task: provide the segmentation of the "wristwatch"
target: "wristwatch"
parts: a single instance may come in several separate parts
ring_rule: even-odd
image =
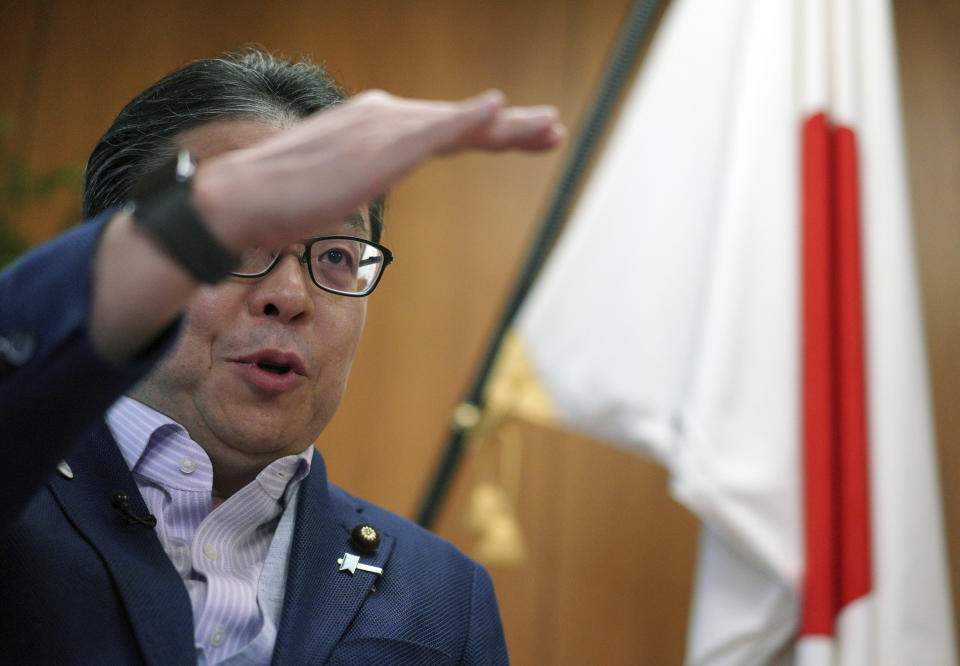
[[[196,164],[190,152],[184,148],[175,156],[165,161],[157,168],[147,173],[134,187],[125,211],[132,214],[134,221],[153,236],[170,256],[180,264],[198,281],[212,284],[218,282],[240,265],[240,258],[224,247],[209,231],[191,202],[191,186]]]

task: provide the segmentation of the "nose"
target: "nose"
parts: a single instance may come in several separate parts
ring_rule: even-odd
[[[251,315],[275,318],[281,323],[289,323],[308,319],[313,314],[314,305],[311,293],[310,277],[296,255],[291,252],[282,257],[268,274],[256,282],[248,296]]]

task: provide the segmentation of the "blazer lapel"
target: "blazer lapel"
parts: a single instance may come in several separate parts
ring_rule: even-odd
[[[355,508],[331,501],[323,458],[315,451],[310,474],[302,482],[290,555],[285,596],[273,659],[274,664],[304,664],[325,663],[355,616],[377,580],[376,574],[359,570],[353,575],[339,569],[338,559],[348,552],[360,554],[349,545],[350,531],[355,524],[363,522]],[[360,563],[384,568],[393,547],[393,538],[381,533],[381,543],[376,553],[361,556]]]
[[[129,496],[132,509],[139,516],[148,512],[134,480],[105,423],[101,423],[90,439],[66,459],[75,476],[68,480],[55,473],[48,484],[69,519],[102,558],[115,584],[146,662],[152,664],[196,664],[191,605],[185,587],[152,529],[142,525],[125,525],[109,501],[112,493],[121,492]]]

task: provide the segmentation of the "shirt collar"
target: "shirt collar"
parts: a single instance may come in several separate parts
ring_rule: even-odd
[[[298,454],[285,456],[272,462],[259,473],[255,479],[269,496],[285,505],[287,500],[287,495],[310,471],[313,454],[313,445]]]
[[[128,396],[121,396],[106,412],[106,422],[131,472],[144,475],[164,485],[175,485],[190,490],[204,489],[209,491],[212,487],[212,467],[205,451],[190,438],[186,429],[171,418]],[[271,498],[279,501],[307,475],[311,468],[313,449],[312,444],[298,454],[288,455],[271,462],[257,476],[255,480]],[[196,470],[189,475],[165,473],[160,464],[171,457],[181,463],[185,457],[190,457],[196,464]]]
[[[106,412],[106,422],[130,470],[135,471],[149,449],[173,433],[181,434],[188,437],[186,429],[169,417],[134,399],[122,395]]]

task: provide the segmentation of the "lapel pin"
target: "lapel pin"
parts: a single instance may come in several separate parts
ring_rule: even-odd
[[[375,553],[379,546],[381,541],[380,535],[376,529],[368,524],[359,524],[354,527],[351,532],[351,545],[362,554],[371,554]]]
[[[58,462],[56,468],[60,475],[67,479],[74,479],[74,474],[71,468],[65,460],[60,460],[62,461]]]
[[[379,575],[383,575],[383,568],[359,563],[359,556],[351,553],[344,553],[343,557],[337,559],[337,561],[340,566],[339,571],[347,571],[353,576],[357,570],[369,572]]]

